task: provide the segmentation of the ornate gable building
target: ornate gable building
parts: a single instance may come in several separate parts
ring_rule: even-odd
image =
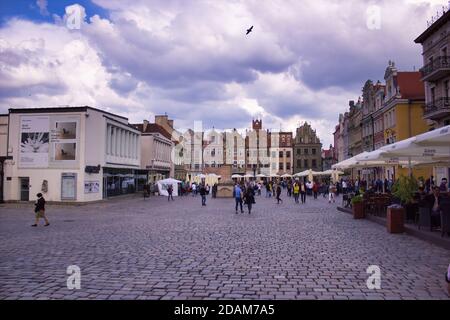
[[[322,145],[319,138],[316,133],[306,121],[303,125],[296,129],[296,134],[294,148],[294,173],[301,172],[305,170],[311,169],[314,171],[320,171],[322,168]]]

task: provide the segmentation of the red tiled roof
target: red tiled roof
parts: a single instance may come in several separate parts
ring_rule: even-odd
[[[142,133],[158,133],[167,138],[167,139],[171,139],[171,134],[166,131],[163,127],[157,124],[153,123],[148,123],[144,132],[143,129],[144,125],[142,124],[133,124],[132,126],[139,130]]]
[[[404,99],[425,99],[425,93],[424,84],[421,80],[421,74],[418,70],[414,72],[397,72],[397,83],[399,87],[401,96]]]

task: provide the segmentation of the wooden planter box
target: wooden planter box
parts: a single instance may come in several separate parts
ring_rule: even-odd
[[[387,229],[389,233],[403,233],[404,231],[404,227],[405,209],[403,208],[388,208],[387,211]]]
[[[364,203],[362,202],[357,202],[352,205],[353,214],[353,218],[356,219],[360,219],[364,218]]]

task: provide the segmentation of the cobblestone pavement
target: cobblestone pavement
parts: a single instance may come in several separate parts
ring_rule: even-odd
[[[306,205],[295,205],[290,198],[284,197],[284,204],[277,205],[273,199],[258,198],[252,214],[235,214],[233,199],[208,199],[207,207],[201,207],[200,197],[190,197],[177,198],[171,204],[163,197],[115,199],[107,202],[80,206],[48,205],[47,214],[51,223],[50,227],[31,228],[33,217],[32,206],[27,204],[9,204],[0,206],[0,299],[263,299],[448,299],[444,275],[450,260],[449,251],[407,235],[390,235],[382,226],[366,220],[353,220],[351,216],[336,210],[336,205],[328,204],[324,199],[314,200],[308,196]],[[365,282],[369,276],[365,269],[370,265],[378,265],[381,269],[381,290],[369,290]],[[78,265],[81,269],[81,290],[66,289],[68,265]]]

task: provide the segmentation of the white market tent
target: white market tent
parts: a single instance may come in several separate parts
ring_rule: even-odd
[[[239,179],[243,178],[243,176],[238,174],[235,174],[231,175],[231,178],[234,179],[237,178],[235,179]]]
[[[167,196],[168,196],[168,194],[167,190],[169,185],[171,185],[173,190],[172,196],[178,196],[178,183],[181,183],[181,181],[172,178],[168,178],[168,179],[159,180],[157,183],[158,187],[158,191],[160,195]]]
[[[288,174],[284,174],[280,176],[283,178],[288,178],[292,177],[292,175]]]
[[[268,177],[264,174],[257,174],[256,177],[261,178],[265,178]]]

